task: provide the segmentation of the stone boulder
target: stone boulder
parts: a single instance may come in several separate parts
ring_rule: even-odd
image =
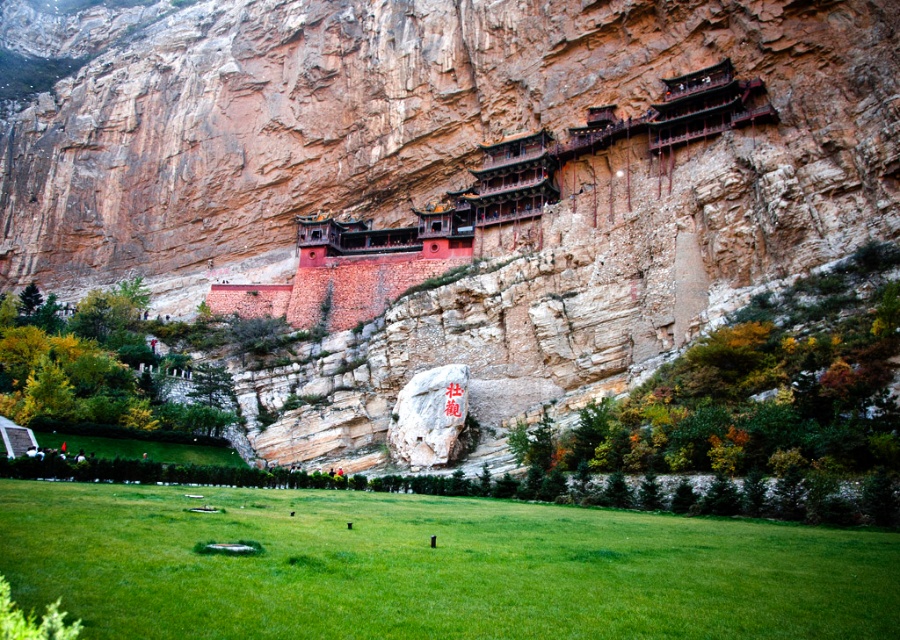
[[[414,468],[443,466],[452,461],[454,454],[459,448],[456,444],[463,429],[468,410],[469,366],[461,364],[450,364],[416,374],[400,392],[394,411],[395,417],[387,434],[393,458],[407,463]]]

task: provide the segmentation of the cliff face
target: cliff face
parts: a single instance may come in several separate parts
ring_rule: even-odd
[[[3,125],[0,205],[0,277],[9,286],[36,280],[49,289],[81,288],[130,275],[145,275],[159,293],[159,311],[193,308],[219,276],[234,282],[287,280],[294,272],[295,215],[325,211],[375,219],[378,227],[411,223],[409,208],[469,183],[465,170],[478,164],[477,143],[516,130],[548,127],[564,139],[565,127],[583,125],[586,106],[616,103],[622,116],[640,115],[662,95],[660,81],[731,57],[739,78],[762,77],[781,122],[733,132],[681,148],[664,162],[648,153],[646,135],[618,143],[607,151],[566,163],[557,175],[564,199],[530,229],[490,231],[477,251],[486,256],[520,256],[446,288],[406,298],[387,312],[382,329],[362,338],[339,337],[330,357],[284,371],[243,375],[239,384],[242,406],[252,421],[259,403],[276,409],[290,392],[327,395],[330,407],[297,410],[251,439],[263,456],[284,461],[328,455],[378,442],[387,428],[395,396],[414,373],[446,361],[470,365],[472,411],[493,427],[541,402],[558,399],[559,412],[604,389],[621,389],[629,378],[762,285],[843,256],[867,240],[900,236],[900,136],[898,22],[895,2],[673,2],[557,0],[546,3],[414,0],[403,2],[238,0],[230,4],[204,2],[158,19],[96,58],[77,75]]]
[[[507,131],[547,126],[559,133],[582,122],[585,106],[615,101],[623,114],[641,114],[660,94],[659,78],[697,69],[730,55],[742,77],[763,76],[783,122],[758,136],[774,146],[764,167],[736,167],[736,177],[753,188],[726,206],[708,205],[699,221],[714,237],[710,276],[745,280],[809,266],[846,250],[863,235],[894,233],[898,177],[896,13],[891,2],[594,2],[565,0],[543,3],[414,0],[403,2],[241,0],[227,4],[206,2],[163,16],[166,3],[110,15],[113,27],[99,28],[101,8],[67,19],[38,16],[4,24],[35,25],[40,37],[16,36],[19,50],[72,55],[88,51],[79,28],[115,45],[3,126],[0,219],[4,249],[0,272],[12,285],[35,279],[52,289],[140,274],[157,281],[201,285],[209,261],[237,276],[248,261],[290,261],[295,215],[324,210],[375,218],[382,227],[410,220],[409,207],[468,182],[464,169],[474,164],[476,143]],[[807,210],[798,227],[781,228],[774,246],[760,246],[759,224],[773,225],[785,205]],[[767,220],[757,221],[744,217],[754,197],[767,200]],[[24,0],[12,0],[3,11],[24,13]],[[770,250],[790,246],[787,264]],[[116,39],[130,23],[136,30],[127,39]],[[811,252],[795,252],[792,248],[812,242]]]

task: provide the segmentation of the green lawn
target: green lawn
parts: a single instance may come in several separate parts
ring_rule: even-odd
[[[305,638],[350,639],[421,638],[729,638],[890,638],[900,629],[900,534],[813,528],[773,523],[682,517],[488,500],[330,491],[289,491],[0,481],[0,571],[12,584],[14,600],[28,610],[62,598],[62,609],[85,622],[84,639]],[[194,554],[196,542],[257,540],[266,550],[259,558]],[[218,514],[195,514],[185,510],[202,503],[226,510]],[[185,498],[185,493],[204,493],[202,501]],[[437,549],[430,549],[430,536],[437,535]]]
[[[181,464],[213,465],[243,467],[247,464],[233,449],[229,448],[122,439],[40,432],[34,432],[39,446],[59,449],[62,443],[66,441],[68,454],[75,455],[81,448],[88,454],[95,452],[97,457],[113,459],[117,457],[128,459],[139,459],[147,452],[149,459],[159,462]]]

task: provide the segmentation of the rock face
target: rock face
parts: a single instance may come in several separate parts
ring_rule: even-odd
[[[408,463],[414,468],[429,468],[446,465],[459,457],[458,438],[464,427],[468,409],[469,368],[465,365],[451,364],[419,373],[400,391],[394,411],[396,417],[388,432],[388,439],[394,458]]]
[[[562,136],[566,127],[582,124],[585,107],[615,101],[623,114],[641,114],[660,94],[659,78],[697,69],[730,55],[740,75],[761,75],[782,118],[777,129],[756,133],[756,141],[772,146],[754,165],[743,165],[726,149],[719,185],[748,187],[727,201],[718,187],[696,191],[701,246],[708,238],[708,277],[750,282],[823,263],[868,237],[897,235],[898,117],[891,98],[897,93],[896,11],[893,2],[687,2],[553,0],[545,3],[417,0],[339,1],[238,0],[231,3],[202,2],[165,15],[159,6],[108,13],[115,28],[95,29],[101,7],[61,20],[39,15],[26,0],[9,0],[6,42],[32,54],[58,55],[82,51],[73,34],[97,32],[100,41],[114,43],[76,75],[2,125],[0,138],[3,172],[0,184],[0,228],[4,245],[0,276],[19,287],[32,280],[72,295],[87,286],[129,275],[144,275],[160,293],[193,288],[195,307],[212,279],[207,261],[247,277],[227,279],[239,285],[253,278],[252,261],[266,254],[279,261],[295,240],[294,216],[324,210],[377,219],[381,227],[413,221],[408,208],[469,182],[464,167],[475,164],[476,144],[507,131],[547,126]],[[596,181],[602,218],[609,195],[603,169],[626,159],[619,151],[596,159],[593,177],[586,162],[567,168],[560,182],[578,192]],[[634,207],[640,215],[653,207],[654,183]],[[706,154],[701,147],[678,155],[678,169]],[[764,217],[745,216],[757,199],[764,201]],[[634,140],[633,159],[645,161],[640,140]],[[130,23],[135,34],[115,40]],[[293,264],[275,270],[289,279]]]

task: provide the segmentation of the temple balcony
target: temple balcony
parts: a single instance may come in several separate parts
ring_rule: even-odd
[[[702,93],[716,88],[726,86],[734,81],[734,77],[732,73],[724,73],[709,78],[709,83],[702,80],[687,84],[678,85],[668,90],[665,94],[664,101],[668,102],[689,96]]]
[[[604,149],[616,140],[626,135],[643,132],[657,114],[655,112],[637,118],[620,120],[608,127],[580,133],[566,143],[557,145],[554,154],[560,161],[576,157],[587,151],[594,151]]]
[[[297,246],[301,248],[310,247],[320,247],[324,246],[333,248],[337,251],[341,251],[340,242],[340,237],[338,233],[335,232],[315,237],[308,237],[298,240]]]
[[[484,160],[481,170],[494,169],[517,164],[522,162],[539,158],[548,153],[547,148],[538,148],[516,156],[487,156]]]
[[[531,219],[541,217],[543,212],[543,207],[533,207],[507,212],[496,212],[484,214],[478,217],[476,221],[476,226],[480,228],[505,223]]]
[[[549,176],[545,175],[539,175],[534,178],[496,186],[492,187],[483,187],[479,189],[478,197],[481,198],[488,196],[525,189],[541,185],[549,180]]]
[[[660,119],[651,124],[651,129],[669,126],[673,124],[681,123],[729,110],[733,111],[737,107],[741,106],[741,102],[739,97],[729,97],[713,104],[702,103],[693,109],[684,109],[666,114],[662,115]]]
[[[615,122],[617,119],[614,112],[616,108],[616,104],[611,106],[597,107],[590,107],[588,110],[588,116],[586,121],[588,126],[600,125],[606,123]]]
[[[343,255],[357,255],[376,254],[395,253],[421,251],[423,246],[422,242],[410,241],[396,241],[388,244],[380,244],[380,245],[345,247],[340,250]]]
[[[734,113],[731,118],[731,122],[733,126],[742,126],[748,123],[752,123],[757,120],[774,121],[778,121],[778,114],[772,105],[767,103],[761,106]]]
[[[725,122],[714,126],[706,126],[702,129],[692,130],[680,135],[664,138],[651,136],[649,146],[651,151],[657,151],[662,148],[680,145],[692,140],[704,138],[713,135],[717,135],[727,130],[732,128],[731,122]]]

